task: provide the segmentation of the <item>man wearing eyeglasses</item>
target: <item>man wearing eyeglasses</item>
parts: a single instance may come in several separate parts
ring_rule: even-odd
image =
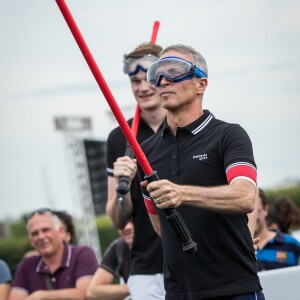
[[[31,245],[38,251],[39,255],[26,258],[21,262],[17,269],[12,285],[12,289],[10,293],[9,300],[34,300],[51,299],[58,300],[62,299],[67,300],[80,300],[86,298],[86,291],[92,277],[98,266],[97,259],[93,250],[86,246],[73,246],[64,241],[65,232],[59,218],[48,209],[40,209],[27,215],[26,226]]]
[[[257,273],[257,267],[253,243],[247,223],[247,213],[254,211],[256,192],[256,168],[250,139],[241,126],[216,119],[211,113],[202,107],[203,96],[208,83],[206,62],[202,55],[191,47],[180,45],[174,45],[163,50],[159,59],[148,68],[147,80],[158,92],[162,105],[167,111],[167,118],[161,130],[142,144],[142,148],[152,168],[157,171],[160,180],[151,182],[142,182],[144,198],[150,218],[155,229],[161,236],[164,253],[164,278],[166,293],[166,300],[196,300],[200,299],[229,300],[264,299]],[[177,208],[198,247],[197,252],[192,254],[184,252],[163,212],[167,208]],[[144,177],[143,170],[139,168],[140,178]]]
[[[155,232],[152,226],[145,208],[138,178],[136,175],[136,161],[125,155],[126,145],[126,140],[120,128],[116,127],[109,135],[107,142],[107,163],[108,185],[108,196],[106,209],[114,226],[119,229],[123,228],[132,217],[134,225],[134,237],[131,252],[131,270],[128,282],[128,287],[133,300],[161,300],[165,298],[165,293],[163,281],[163,256],[160,238]],[[158,56],[162,48],[157,45],[149,43],[145,43],[140,45],[130,53],[124,56],[124,60],[123,71],[129,78],[131,85],[132,92],[141,111],[141,117],[137,133],[137,141],[140,143],[157,132],[165,119],[166,111],[162,108],[159,97],[155,89],[147,83],[146,73],[149,66],[158,59]],[[126,193],[122,204],[120,205],[119,196],[116,190],[119,184],[121,175],[129,178],[129,185],[130,189]],[[127,122],[132,126],[132,119]]]

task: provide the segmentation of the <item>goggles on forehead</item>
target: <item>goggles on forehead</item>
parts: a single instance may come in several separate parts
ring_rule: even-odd
[[[151,54],[147,54],[140,58],[128,58],[124,61],[123,70],[124,73],[129,75],[130,76],[136,75],[139,71],[142,71],[146,73],[148,68],[151,64],[159,59],[157,56]]]
[[[169,56],[158,60],[149,67],[147,73],[147,81],[152,85],[158,88],[164,75],[169,81],[174,82],[178,82],[192,79],[194,75],[200,78],[204,78],[208,76],[203,71],[191,62],[176,56]]]

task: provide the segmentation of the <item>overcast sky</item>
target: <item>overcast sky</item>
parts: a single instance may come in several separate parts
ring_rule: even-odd
[[[288,179],[300,178],[299,142],[300,116],[299,96],[300,92],[300,2],[296,0],[231,0],[227,1],[175,0],[112,0],[108,1],[90,0],[66,0],[68,5],[105,79],[126,117],[132,115],[135,107],[128,79],[122,72],[122,57],[142,42],[150,40],[154,20],[160,21],[157,43],[163,47],[177,43],[189,44],[200,51],[207,61],[209,72],[209,83],[204,100],[204,107],[212,111],[219,119],[241,124],[249,134],[252,140],[255,158],[258,168],[258,184],[264,188],[272,187]],[[39,207],[49,206],[75,212],[72,188],[72,177],[68,168],[70,158],[66,154],[63,134],[55,129],[54,118],[64,116],[90,117],[93,125],[91,133],[83,133],[94,139],[105,140],[116,123],[109,115],[109,108],[65,22],[54,0],[0,0],[0,141],[0,197],[1,201],[0,218],[14,217]]]

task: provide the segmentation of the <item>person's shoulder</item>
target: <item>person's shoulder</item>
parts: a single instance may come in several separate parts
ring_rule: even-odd
[[[123,133],[121,128],[122,127],[118,126],[114,128],[114,130],[113,128],[109,134],[108,139],[113,138],[117,136],[118,136]],[[127,123],[130,127],[131,126],[133,118],[132,118],[128,120],[127,119]]]
[[[19,264],[18,263],[17,269],[22,270],[26,272],[29,270],[35,271],[35,270],[39,263],[40,265],[42,262],[42,258],[38,255],[33,255],[35,256],[30,256],[22,258],[22,259]]]
[[[6,267],[7,265],[4,261],[0,259],[0,267]]]
[[[79,260],[82,264],[84,260],[85,263],[92,264],[97,264],[98,266],[98,261],[96,253],[92,247],[85,245],[69,245],[71,251],[70,253],[71,257],[74,257],[74,262],[79,262]]]
[[[83,252],[90,252],[94,253],[94,251],[90,246],[84,245],[70,245],[70,244],[67,246],[71,247],[72,252],[78,253]]]
[[[282,244],[283,245],[287,244],[292,245],[300,249],[300,243],[296,238],[291,235],[287,233],[282,232],[278,230],[277,229],[274,239],[277,242]]]
[[[299,247],[300,249],[300,243],[296,238],[289,234],[283,233],[279,233],[277,234],[282,234],[284,239],[284,242],[287,243],[291,243]]]
[[[246,131],[240,124],[236,123],[232,123],[217,119],[213,119],[212,122],[212,126],[217,126],[219,131],[223,132],[223,136],[230,138],[228,137],[244,138],[248,137],[248,135]]]
[[[124,240],[120,237],[119,237],[115,239],[109,244],[112,245],[124,242]]]
[[[22,259],[22,263],[23,262],[27,264],[33,264],[37,263],[41,260],[41,256],[39,255],[33,255],[31,256],[25,257]]]
[[[127,245],[124,240],[120,237],[121,238],[118,238],[114,241],[115,243],[116,248],[120,248],[121,246],[121,248],[125,245]]]
[[[11,271],[10,270],[6,262],[2,260],[0,260],[0,284],[5,283],[10,283],[12,279]]]
[[[107,248],[104,255],[108,253],[109,252],[113,251],[114,253],[116,250],[118,246],[119,248],[119,245],[121,245],[125,243],[123,239],[120,237],[118,238],[117,238],[110,243]]]
[[[3,270],[9,270],[8,264],[4,261],[0,259],[0,269]]]
[[[242,126],[240,124],[236,123],[234,123],[219,119],[215,117],[213,117],[212,121],[211,119],[211,124],[214,126],[218,126],[227,130],[243,129],[242,128]]]

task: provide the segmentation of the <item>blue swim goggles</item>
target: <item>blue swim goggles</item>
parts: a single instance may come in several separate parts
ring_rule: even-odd
[[[148,68],[151,64],[159,59],[157,56],[151,54],[147,54],[142,57],[138,58],[127,58],[125,61],[124,59],[123,72],[128,75],[131,76],[138,74],[141,70],[142,71],[146,73]]]
[[[172,82],[178,82],[192,79],[194,75],[200,78],[205,78],[207,77],[206,73],[199,68],[191,62],[176,56],[169,56],[158,60],[149,67],[147,73],[147,82],[155,87],[159,87],[163,76]]]

